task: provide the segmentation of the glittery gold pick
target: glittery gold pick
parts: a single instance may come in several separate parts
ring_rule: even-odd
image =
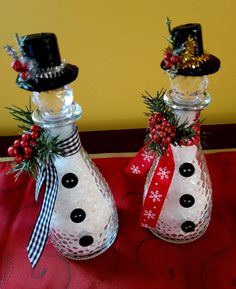
[[[190,35],[185,43],[185,49],[182,54],[181,57],[181,62],[179,66],[183,69],[189,68],[196,69],[194,68],[200,67],[201,64],[208,60],[209,56],[207,53],[205,53],[200,56],[195,56],[195,51],[197,46],[195,41]]]

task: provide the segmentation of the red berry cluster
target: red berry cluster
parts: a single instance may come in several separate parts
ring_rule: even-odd
[[[176,127],[170,124],[161,113],[155,113],[148,118],[148,125],[150,132],[149,136],[151,140],[155,143],[164,146],[162,147],[167,147],[172,141],[175,138],[176,134]]]
[[[28,66],[29,66],[27,62],[22,62],[18,59],[15,59],[12,63],[12,67],[15,71],[19,72],[20,77],[24,80],[30,79],[29,78]]]
[[[8,155],[14,157],[15,162],[20,163],[24,160],[29,160],[32,155],[33,151],[34,148],[37,143],[37,139],[40,135],[41,129],[40,127],[36,125],[32,125],[29,133],[24,133],[21,137],[21,139],[19,139],[15,140],[13,146],[8,147]]]
[[[180,62],[180,57],[177,55],[172,53],[172,52],[169,51],[165,53],[163,58],[165,63],[165,67],[168,69],[171,69],[176,67]]]

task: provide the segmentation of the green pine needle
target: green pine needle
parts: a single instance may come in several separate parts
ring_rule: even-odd
[[[154,97],[150,95],[147,91],[145,91],[146,95],[142,95],[144,104],[145,104],[149,111],[148,113],[144,113],[148,116],[149,116],[155,113],[160,113],[173,125],[177,124],[176,123],[176,118],[174,113],[171,109],[171,108],[167,106],[163,99],[166,92],[166,90],[162,89],[159,91],[157,91],[157,95]]]
[[[13,117],[14,120],[18,121],[23,124],[17,125],[17,126],[25,131],[29,131],[30,125],[31,127],[34,123],[32,119],[32,113],[31,106],[27,107],[28,106],[25,106],[25,110],[14,105],[11,107],[6,107],[6,108]]]
[[[39,138],[36,139],[36,144],[33,148],[33,152],[29,160],[24,160],[20,163],[12,162],[12,169],[7,173],[15,173],[17,179],[21,173],[25,171],[27,174],[32,175],[36,179],[39,166],[44,166],[50,163],[50,162],[54,162],[55,158],[62,153],[58,136],[52,137],[49,132],[44,129],[41,129]],[[31,105],[29,107],[25,106],[25,109],[23,109],[13,105],[12,107],[5,107],[13,117],[13,118],[21,123],[17,126],[22,129],[24,133],[29,133],[31,127],[34,123],[32,118],[32,114]]]

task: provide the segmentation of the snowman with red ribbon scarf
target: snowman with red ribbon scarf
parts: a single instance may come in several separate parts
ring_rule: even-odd
[[[149,228],[156,236],[169,242],[182,243],[190,242],[202,236],[209,225],[212,205],[212,189],[211,182],[205,159],[201,150],[200,139],[200,111],[210,103],[211,97],[206,91],[208,83],[207,75],[214,73],[220,68],[220,59],[203,51],[202,32],[200,24],[185,24],[171,29],[169,18],[167,23],[170,34],[169,45],[166,49],[161,66],[170,76],[171,89],[166,92],[160,90],[155,98],[148,94],[144,96],[144,102],[150,111],[148,121],[148,132],[145,145],[127,167],[125,172],[132,178],[141,179],[148,173],[145,184],[143,202],[140,218],[140,225]]]

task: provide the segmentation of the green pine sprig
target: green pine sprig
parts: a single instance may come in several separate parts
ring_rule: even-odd
[[[37,158],[39,162],[45,165],[51,162],[54,162],[55,158],[59,155],[62,154],[62,151],[59,144],[60,143],[59,138],[58,136],[54,137],[50,136],[49,132],[43,130],[43,134],[42,132],[37,142],[37,145],[35,146],[37,154],[36,155]]]
[[[32,175],[35,179],[37,178],[37,174],[39,167],[39,165],[36,158],[35,157],[31,157],[29,160],[25,161],[23,161],[19,164],[13,161],[12,162],[11,164],[12,168],[7,172],[8,174],[12,173],[16,174],[15,175],[16,180],[23,172],[25,172],[29,175]]]
[[[146,144],[147,142],[148,146],[146,146],[152,150],[152,151],[156,152],[157,156],[159,157],[163,155],[165,153],[166,149],[166,148],[161,145],[159,145],[153,142],[154,141],[150,142],[150,140],[149,136],[146,136],[145,141]]]
[[[182,123],[180,124],[179,118],[177,121],[176,132],[175,145],[180,145],[181,147],[181,140],[189,140],[193,141],[193,140],[196,135],[196,131],[194,130],[195,122],[191,124],[186,120]]]
[[[149,111],[144,114],[147,116],[149,116],[155,113],[161,113],[172,125],[176,125],[176,117],[173,111],[170,107],[168,107],[164,101],[164,96],[166,92],[166,90],[162,89],[159,91],[157,91],[157,93],[155,97],[151,96],[147,91],[145,91],[146,95],[142,95],[143,101]]]
[[[58,136],[52,137],[48,131],[41,128],[40,132],[40,136],[36,139],[36,143],[33,147],[33,151],[31,157],[27,160],[24,159],[22,162],[18,163],[13,160],[11,164],[13,168],[7,173],[15,173],[15,177],[18,178],[21,173],[25,172],[30,175],[36,178],[40,167],[45,166],[51,162],[54,162],[55,158],[59,155],[61,155],[62,151],[60,148],[60,142]],[[32,117],[32,112],[31,103],[23,109],[13,105],[12,107],[5,107],[13,117],[13,118],[19,122],[18,127],[23,130],[23,133],[30,133],[31,128],[34,123]]]
[[[25,109],[23,109],[14,105],[11,107],[5,107],[13,117],[13,119],[19,122],[19,123],[21,123],[16,126],[21,129],[25,132],[28,132],[30,128],[34,123],[32,117],[32,111],[31,104],[30,102],[29,107],[25,106]]]
[[[177,146],[177,145],[181,146],[182,141],[190,141],[194,142],[194,138],[197,136],[198,132],[197,133],[196,128],[199,124],[197,119],[196,122],[189,124],[187,119],[183,122],[181,122],[174,112],[173,109],[166,105],[165,100],[164,102],[164,97],[166,90],[162,89],[157,92],[156,96],[154,97],[146,91],[146,95],[142,95],[144,101],[143,101],[149,111],[144,114],[147,116],[151,116],[156,113],[160,113],[171,125],[175,127],[175,138],[171,142],[172,145]],[[150,137],[150,131],[148,127],[144,141],[148,146],[151,149],[156,152],[158,156],[163,155],[166,150],[166,146],[162,145],[163,144],[155,143]]]

